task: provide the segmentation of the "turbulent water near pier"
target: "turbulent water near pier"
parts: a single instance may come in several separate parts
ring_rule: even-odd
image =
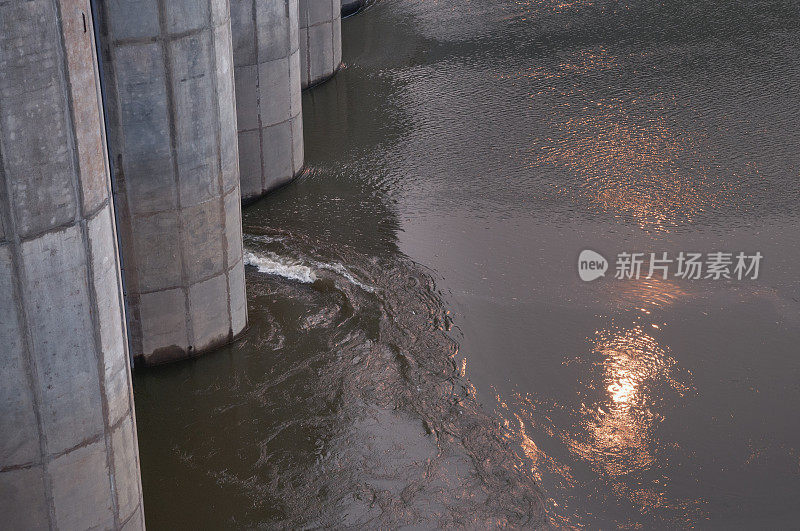
[[[795,1],[383,0],[343,23],[345,67],[333,80],[303,95],[307,174],[244,211],[250,329],[237,344],[200,359],[136,373],[135,388],[147,520],[150,527],[329,527],[536,526],[548,520],[557,525],[600,527],[793,527],[800,488],[800,282],[797,277],[800,254],[800,7]],[[577,256],[585,248],[612,258],[619,252],[760,252],[765,256],[758,280],[613,279],[613,271],[591,284],[578,279]]]
[[[151,517],[156,525],[228,526],[337,527],[345,525],[394,528],[402,525],[480,527],[503,525],[532,526],[544,523],[543,499],[533,479],[496,421],[479,408],[472,388],[456,364],[457,344],[447,336],[451,322],[430,276],[406,258],[363,255],[343,245],[334,250],[327,241],[300,233],[247,225],[246,238],[251,330],[233,349],[197,361],[151,371],[137,381],[137,396],[142,396],[140,430],[159,447],[152,451],[143,443],[144,460],[151,458],[152,473],[144,479],[149,491],[171,492],[169,496],[152,502]]]

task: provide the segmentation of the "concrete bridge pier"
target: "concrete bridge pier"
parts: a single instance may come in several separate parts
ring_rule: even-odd
[[[302,88],[307,88],[325,81],[334,75],[340,67],[342,59],[341,30],[341,5],[340,0],[299,0],[299,33],[301,57]]]
[[[229,342],[246,327],[247,317],[242,249],[239,173],[229,2],[218,0],[98,0],[104,91],[106,99],[115,201],[117,206],[132,351],[138,362],[153,365],[194,356]]]
[[[7,529],[140,529],[144,528],[137,442],[117,247],[89,0],[31,0],[0,3],[0,527]]]
[[[243,201],[254,199],[289,181],[301,172],[304,160],[304,152],[301,105],[300,56],[298,33],[298,0],[231,0],[231,13],[241,188]]]

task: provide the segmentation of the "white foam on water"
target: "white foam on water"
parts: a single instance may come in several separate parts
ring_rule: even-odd
[[[310,267],[295,262],[286,258],[280,257],[272,253],[256,253],[245,250],[244,257],[244,263],[257,268],[259,272],[269,274],[277,275],[288,279],[310,284],[316,281],[316,276]]]
[[[296,260],[279,256],[271,252],[259,252],[244,250],[244,263],[257,268],[259,272],[281,276],[288,279],[306,283],[313,283],[318,279],[313,269]],[[375,292],[375,288],[358,280],[342,263],[336,263],[312,262],[315,268],[334,272],[343,277],[352,284],[369,293]]]
[[[374,287],[363,283],[354,277],[345,266],[339,263],[327,264],[329,263],[315,263],[316,266],[322,269],[326,269],[337,273],[346,278],[349,282],[370,293],[375,291]]]
[[[286,240],[286,236],[276,236],[262,235],[244,234],[244,240],[249,240],[264,243],[282,242]]]

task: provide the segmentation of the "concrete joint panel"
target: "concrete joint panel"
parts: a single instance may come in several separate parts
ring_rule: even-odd
[[[223,237],[225,228],[224,219],[219,218],[221,214],[220,201],[214,200],[183,209],[181,212],[184,235],[182,242],[184,256],[192,258],[187,260],[186,269],[191,279],[203,279],[223,273],[227,268],[223,246]],[[224,207],[224,198],[221,199]],[[213,230],[213,234],[208,233]]]
[[[233,257],[237,261],[241,259],[243,252],[243,245],[242,238],[238,231],[242,224],[241,211],[238,205],[239,201],[239,194],[237,190],[226,195],[224,199],[225,203],[225,231],[224,235],[225,239],[225,251],[229,257]]]
[[[235,330],[246,326],[247,320],[247,302],[245,290],[243,289],[245,276],[244,271],[244,261],[240,260],[229,272],[228,277],[228,290],[231,295],[231,304],[232,326]]]
[[[0,511],[5,529],[122,528],[129,514],[121,514],[117,493],[124,476],[128,503],[141,508],[141,488],[124,311],[121,301],[121,273],[110,188],[92,18],[89,0],[33,0],[0,3],[0,225],[4,243],[0,243],[0,342],[4,350],[0,360]],[[113,436],[116,426],[124,423],[129,429],[118,438],[127,451],[115,455]]]
[[[258,99],[259,101],[259,85],[258,78],[259,70],[258,65],[243,65],[235,67],[237,121],[239,132],[246,131],[259,130]],[[243,150],[240,145],[240,152]]]
[[[227,0],[140,0],[136,3],[144,13],[156,14],[156,26],[147,18],[148,38],[139,37],[147,32],[122,29],[114,22],[125,15],[128,3],[115,0],[99,0],[100,28],[107,104],[114,193],[126,279],[125,301],[131,317],[129,323],[133,356],[144,365],[151,365],[191,357],[231,340],[246,326],[232,327],[230,292],[226,277],[232,266],[241,260],[241,237],[240,204],[225,201],[228,194],[239,194],[239,163],[230,10]],[[215,277],[224,279],[215,299],[207,301],[201,313],[193,311],[192,294]],[[239,240],[237,247],[225,244],[228,239]],[[245,290],[243,280],[236,292]]]
[[[304,89],[323,82],[333,76],[341,66],[341,7],[340,0],[299,0],[299,40],[301,56],[301,82]]]
[[[195,343],[198,349],[206,349],[226,343],[229,334],[229,330],[221,330],[216,324],[216,306],[219,300],[227,300],[227,281],[226,274],[222,273],[207,280],[196,284],[191,287],[189,292],[190,310],[194,324],[197,329]],[[230,322],[228,328],[230,329]]]
[[[118,338],[124,336],[124,316],[122,310],[121,291],[117,289],[111,290],[102,287],[114,285],[118,271],[117,253],[111,205],[107,205],[96,217],[88,221],[87,233],[90,241],[93,280],[96,294],[97,316],[101,344],[103,377],[110,425],[115,425],[123,419],[128,419],[131,413],[129,370],[125,345],[119,342]]]
[[[295,173],[299,172],[303,165],[304,155],[304,146],[302,141],[303,137],[303,121],[301,115],[296,115],[291,121],[293,145],[293,166]]]
[[[165,6],[164,12],[166,16],[166,31],[169,33],[181,33],[215,25],[211,18],[211,7],[210,2],[193,0],[168,0]]]
[[[257,12],[255,23],[256,40],[259,63],[281,59],[289,56],[293,50],[290,38],[292,15],[290,11],[293,7],[288,0],[274,1],[257,2],[256,6]]]
[[[139,305],[141,316],[140,331],[143,351],[149,353],[149,363],[156,364],[183,358],[190,345],[187,327],[190,323],[186,317],[186,297],[185,290],[180,288],[165,290],[160,290],[140,295]]]
[[[238,142],[240,150],[240,172],[243,177],[241,185],[241,195],[242,199],[256,198],[261,196],[263,192],[263,183],[261,178],[262,172],[261,147],[261,130],[258,128],[248,131],[240,131],[238,134]],[[259,178],[248,178],[256,175]]]
[[[52,479],[56,526],[60,529],[108,529],[114,527],[114,516],[115,506],[112,493],[108,488],[108,470],[105,443],[100,440],[54,459],[47,467],[48,474]]]
[[[56,24],[50,24],[55,6],[50,2],[3,3],[3,17],[0,21],[0,62],[6,75],[0,76],[0,100],[4,109],[0,120],[0,133],[3,139],[3,163],[8,173],[15,177],[8,180],[10,198],[9,207],[15,209],[17,230],[22,237],[40,233],[51,227],[71,222],[75,217],[78,207],[73,187],[74,169],[73,150],[68,109],[64,103],[64,85],[61,65],[60,30]],[[19,21],[29,21],[40,30],[33,33],[30,25]],[[42,134],[42,129],[46,124],[47,134]]]
[[[48,450],[53,453],[60,453],[78,445],[85,439],[99,436],[103,429],[101,396],[96,391],[98,377],[94,354],[94,340],[87,280],[88,271],[83,236],[79,226],[74,225],[64,230],[47,234],[21,244],[21,264],[27,274],[23,287],[34,310],[29,317],[29,327],[32,337],[32,348],[42,357],[36,361],[40,379],[41,415],[44,434],[48,442]],[[60,272],[57,276],[52,274],[52,268]]]
[[[166,71],[164,67],[162,47],[157,43],[144,43],[114,48],[111,60],[116,67],[116,85],[118,99],[123,102],[117,115],[117,122],[123,134],[118,135],[119,140],[118,149],[113,160],[117,161],[115,169],[117,173],[123,175],[127,193],[130,197],[131,211],[133,215],[177,209],[177,193],[173,180],[163,176],[173,171],[173,162],[170,141],[170,111],[167,105]]]
[[[238,160],[239,148],[237,142],[237,119],[235,102],[236,98],[234,79],[234,66],[230,24],[223,24],[216,27],[214,31],[214,49],[216,65],[216,76],[217,100],[219,107],[219,113],[218,122],[220,131],[219,142],[221,178],[220,182],[222,195],[227,195],[235,189],[238,191],[240,184],[240,172]]]
[[[178,171],[179,192],[181,208],[191,207],[218,195],[217,184],[219,160],[216,117],[207,111],[215,106],[215,85],[212,71],[213,65],[210,32],[201,32],[170,42],[167,46],[171,63],[172,83],[173,118],[175,131],[174,146]]]
[[[293,69],[293,57],[299,59],[298,20],[299,5],[297,0],[231,0],[231,16],[234,47],[234,67],[240,160],[242,200],[246,202],[257,198],[294,178],[302,169],[302,131],[289,131],[289,139],[279,138],[270,130],[277,124],[286,122],[300,113],[300,83],[299,68]],[[300,146],[300,163],[293,146]]]
[[[3,305],[3,312],[0,316],[0,340],[5,352],[0,358],[0,432],[0,463],[13,466],[37,462],[40,454],[37,419],[34,409],[34,394],[27,384],[26,367],[24,353],[23,329],[17,313]],[[10,245],[2,245],[0,249],[0,304],[4,301],[14,301],[14,275]]]
[[[129,520],[135,512],[142,509],[137,493],[138,481],[137,471],[134,467],[137,449],[132,444],[134,426],[132,420],[129,416],[121,419],[112,434],[112,445],[114,452],[114,463],[117,474],[116,479],[117,489],[116,487],[117,503],[121,521]]]
[[[281,184],[288,181],[293,176],[293,162],[291,158],[284,155],[288,153],[291,155],[293,147],[292,142],[293,129],[291,121],[287,121],[289,120],[267,127],[262,130],[263,145],[274,148],[270,150],[264,149],[264,165],[279,170],[278,175],[283,176],[283,179],[278,180],[276,184]]]
[[[47,529],[50,525],[49,496],[43,486],[46,479],[42,465],[28,468],[14,469],[0,473],[0,508],[2,508],[4,525],[11,529]]]

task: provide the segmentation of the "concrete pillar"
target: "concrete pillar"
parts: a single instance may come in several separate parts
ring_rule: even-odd
[[[341,5],[340,0],[299,0],[299,33],[301,57],[302,88],[304,89],[327,80],[337,72],[341,64],[342,57],[341,38]]]
[[[367,4],[366,0],[341,0],[341,4],[342,16],[346,17],[354,14],[361,9]]]
[[[0,3],[0,527],[7,529],[66,529],[111,528],[144,529],[138,451],[116,241],[89,0],[20,0]]]
[[[118,211],[131,345],[136,361],[150,366],[196,355],[231,341],[246,326],[246,312],[233,71],[229,7],[225,0],[98,0],[103,66],[102,77],[106,96],[115,201]]]
[[[302,169],[304,156],[301,103],[300,58],[298,34],[298,0],[231,0],[231,13],[241,186],[242,200],[254,199],[295,177]]]

